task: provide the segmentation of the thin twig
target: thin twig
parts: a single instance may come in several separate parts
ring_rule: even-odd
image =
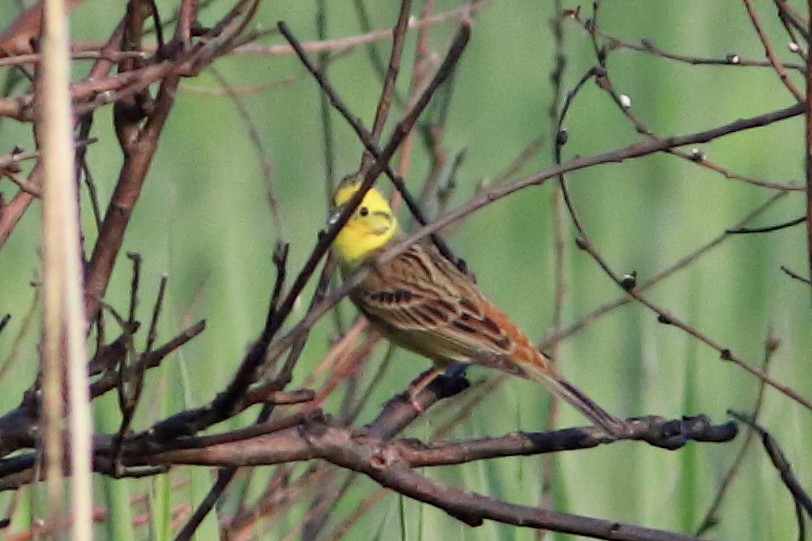
[[[805,121],[805,156],[806,192],[807,251],[809,276],[812,277],[812,53],[807,52],[807,67],[806,78]],[[807,22],[809,35],[812,35],[812,0],[808,0],[807,5],[808,9]]]
[[[808,285],[812,285],[812,281],[810,278],[806,278],[793,271],[787,267],[782,265],[779,269],[792,278]]]
[[[392,32],[393,37],[388,69],[385,76],[377,106],[372,127],[369,133],[370,141],[377,144],[381,136],[389,111],[394,92],[395,84],[400,68],[400,61],[404,48],[411,8],[411,0],[402,0],[397,22]],[[363,171],[367,169],[374,159],[372,155],[366,153],[358,170]]]
[[[761,25],[759,17],[752,4],[751,0],[743,0],[744,4],[757,35],[763,46],[767,57],[770,63],[781,81],[798,102],[804,102],[803,96],[794,84],[789,78],[783,64],[778,58],[770,41]]]
[[[764,448],[777,471],[778,471],[783,482],[791,494],[796,503],[802,507],[810,518],[812,518],[812,499],[805,491],[793,472],[790,464],[780,447],[771,434],[749,417],[740,413],[731,411],[730,414],[739,421],[746,424],[759,434]]]
[[[302,50],[311,53],[326,51],[337,52],[373,42],[390,39],[392,35],[392,28],[385,28],[360,35],[323,41],[309,42],[305,41],[300,43]],[[486,2],[481,1],[441,13],[424,20],[414,19],[409,21],[408,26],[410,30],[447,21],[457,21],[465,17],[473,10],[485,8]],[[253,44],[239,47],[234,50],[234,54],[261,55],[268,55],[272,56],[287,55],[295,51],[291,45],[276,45],[266,46]],[[382,68],[381,73],[386,72]]]
[[[233,91],[231,86],[220,70],[213,66],[208,69],[224,91],[232,103],[247,131],[249,138],[256,152],[267,195],[267,199],[275,234],[279,242],[283,242],[286,237],[284,227],[284,220],[274,184],[274,173],[270,157],[263,140],[256,122],[238,94]]]
[[[723,232],[676,261],[672,264],[641,282],[636,286],[639,291],[643,292],[660,283],[673,274],[685,268],[724,242],[730,235],[724,230]],[[541,346],[542,351],[558,341],[563,340],[580,331],[590,324],[618,307],[631,303],[634,299],[625,294],[600,306],[589,313],[581,317],[575,322],[548,337]],[[770,208],[780,200],[786,197],[788,192],[779,192],[751,211],[729,229],[734,229],[743,227]]]
[[[72,60],[96,60],[101,59],[116,63],[128,59],[145,59],[149,53],[143,51],[77,51],[69,53]],[[0,67],[9,66],[18,66],[28,64],[36,64],[41,62],[42,55],[38,53],[32,53],[0,58]]]
[[[744,227],[726,230],[726,233],[731,234],[742,234],[763,233],[776,231],[798,225],[806,221],[806,216],[801,216],[801,217],[781,223],[770,226],[758,227]]]
[[[729,54],[724,58],[706,58],[675,53],[660,48],[649,38],[642,38],[639,44],[625,41],[615,36],[609,35],[595,27],[591,19],[584,19],[577,15],[575,11],[569,12],[569,18],[577,21],[588,33],[596,35],[606,40],[608,49],[627,49],[633,51],[645,53],[665,59],[697,66],[722,66],[743,68],[758,67],[775,69],[773,65],[769,60],[753,60],[744,58],[734,53]],[[802,72],[806,69],[804,65],[796,63],[783,63],[784,68]]]
[[[554,38],[553,65],[550,75],[552,89],[547,114],[550,127],[550,141],[558,141],[561,119],[564,115],[559,116],[563,92],[563,80],[567,63],[565,51],[562,5],[561,0],[554,0],[554,14],[549,23]],[[561,329],[566,290],[564,263],[565,254],[564,233],[564,217],[562,196],[560,190],[555,190],[551,198],[553,212],[551,217],[554,237],[553,243],[554,259],[553,267],[554,283],[554,295],[551,326],[554,333]],[[540,505],[551,508],[552,500],[553,481],[557,472],[557,463],[552,456],[542,457],[542,479],[539,497]],[[551,430],[555,425],[559,412],[560,401],[554,395],[550,401],[549,412],[546,423],[547,430]],[[557,370],[558,344],[556,341],[549,353],[553,368]],[[557,158],[561,147],[556,143],[552,149],[553,159]],[[512,175],[513,166],[504,173],[505,178]],[[546,532],[538,532],[537,539],[542,539]],[[540,137],[533,142],[538,142],[536,146],[540,146]],[[534,146],[529,146],[520,155]]]
[[[329,202],[336,187],[335,157],[335,145],[332,121],[327,94],[320,93],[320,115],[322,126],[323,152],[325,172],[325,200]],[[320,41],[325,40],[327,35],[327,13],[326,0],[318,0],[316,20],[317,34]],[[322,51],[317,56],[318,71],[322,73],[326,72],[329,56],[328,51]]]
[[[725,496],[735,477],[739,473],[746,454],[755,436],[755,432],[752,428],[748,428],[745,438],[736,456],[721,482],[716,494],[697,530],[696,535],[701,536],[718,523],[717,512]],[[779,339],[770,331],[765,341],[764,354],[762,369],[767,373],[773,355],[779,346]],[[762,380],[759,385],[753,410],[750,417],[755,423],[758,419],[763,405],[766,385]]]

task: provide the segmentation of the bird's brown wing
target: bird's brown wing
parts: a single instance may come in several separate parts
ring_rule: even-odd
[[[472,280],[431,248],[416,244],[372,272],[352,294],[352,298],[369,319],[400,345],[437,360],[476,361],[479,356],[510,356],[513,351],[512,340],[505,328],[498,319],[504,317],[478,290]]]

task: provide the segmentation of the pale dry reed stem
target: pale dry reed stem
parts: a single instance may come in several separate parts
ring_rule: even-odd
[[[91,435],[89,396],[87,380],[85,341],[85,325],[80,256],[77,188],[73,178],[74,165],[71,100],[69,90],[70,59],[67,8],[63,0],[46,0],[43,33],[40,134],[45,175],[43,206],[43,255],[44,295],[45,366],[46,382],[44,393],[48,430],[46,434],[46,454],[48,466],[48,491],[53,510],[61,508],[62,462],[62,436],[60,428],[63,404],[61,388],[63,373],[67,376],[70,437],[72,538],[76,541],[91,541],[92,535]]]

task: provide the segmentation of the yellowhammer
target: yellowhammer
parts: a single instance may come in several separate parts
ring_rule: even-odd
[[[350,297],[359,309],[382,334],[396,344],[431,359],[439,370],[453,362],[476,363],[544,383],[551,391],[574,407],[597,425],[613,435],[621,435],[628,430],[627,424],[607,412],[556,373],[550,366],[550,361],[503,312],[480,292],[473,280],[446,259],[429,243],[416,243],[386,263],[371,265],[367,277],[350,292]],[[369,191],[334,241],[333,250],[346,271],[351,273],[367,262],[373,261],[399,234],[398,222],[387,200],[374,188]],[[360,186],[360,178],[349,177],[340,184],[334,196],[334,212],[339,213]]]

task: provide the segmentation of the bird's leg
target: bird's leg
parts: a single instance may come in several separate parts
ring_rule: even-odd
[[[416,399],[417,395],[429,385],[438,377],[444,373],[444,370],[435,366],[417,376],[410,384],[406,392],[406,396],[413,407],[418,413],[423,413],[423,408]]]

